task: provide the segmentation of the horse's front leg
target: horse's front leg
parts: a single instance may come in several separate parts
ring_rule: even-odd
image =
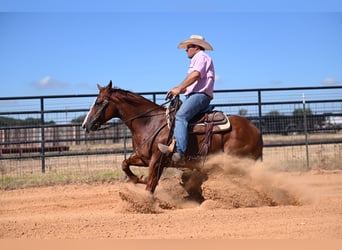
[[[160,178],[163,172],[164,167],[165,163],[165,159],[162,154],[157,153],[157,154],[153,156],[150,162],[149,167],[149,173],[146,188],[146,190],[151,192],[153,194],[158,184]]]
[[[146,178],[143,177],[139,178],[131,171],[130,166],[131,165],[139,166],[143,166],[147,167],[147,165],[138,155],[134,154],[127,159],[122,162],[122,169],[130,180],[131,181],[134,183],[141,183],[145,184],[147,183]]]

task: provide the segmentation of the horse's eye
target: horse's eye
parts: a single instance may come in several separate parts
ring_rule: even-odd
[[[106,100],[101,101],[97,101],[95,102],[95,106],[104,106],[108,104],[108,100],[104,99]]]

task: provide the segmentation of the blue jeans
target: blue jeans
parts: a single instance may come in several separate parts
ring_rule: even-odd
[[[210,97],[203,93],[195,93],[193,94],[187,95],[180,108],[177,112],[175,118],[175,123],[174,136],[176,140],[176,146],[175,150],[183,154],[185,153],[187,147],[188,137],[188,122],[197,114],[202,111],[206,109],[210,103],[211,99]]]

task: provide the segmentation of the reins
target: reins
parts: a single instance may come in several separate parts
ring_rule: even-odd
[[[159,107],[158,105],[157,107],[150,109],[142,113],[125,120],[122,120],[123,123],[126,123],[134,120],[144,116],[149,113],[153,111],[158,109]],[[103,126],[96,130],[105,130],[110,128],[116,125],[114,124],[108,124],[110,125]],[[161,106],[163,106],[171,102],[171,100],[169,100],[160,105]],[[105,100],[108,102],[106,104],[108,104],[111,99],[110,98]],[[104,108],[108,106],[107,105],[105,106],[104,105],[100,112],[102,112]]]

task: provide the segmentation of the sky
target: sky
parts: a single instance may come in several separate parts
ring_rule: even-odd
[[[179,1],[119,1],[99,0],[95,1],[9,0],[0,0],[0,82],[2,87],[0,97],[55,95],[94,94],[98,92],[96,84],[105,85],[111,80],[115,86],[136,92],[167,91],[181,82],[186,75],[189,61],[184,50],[177,49],[178,44],[193,34],[202,35],[213,47],[215,51],[208,51],[214,62],[216,74],[215,90],[262,88],[275,88],[321,86],[342,86],[342,2],[333,0],[317,1],[272,1],[268,0],[258,1]]]

